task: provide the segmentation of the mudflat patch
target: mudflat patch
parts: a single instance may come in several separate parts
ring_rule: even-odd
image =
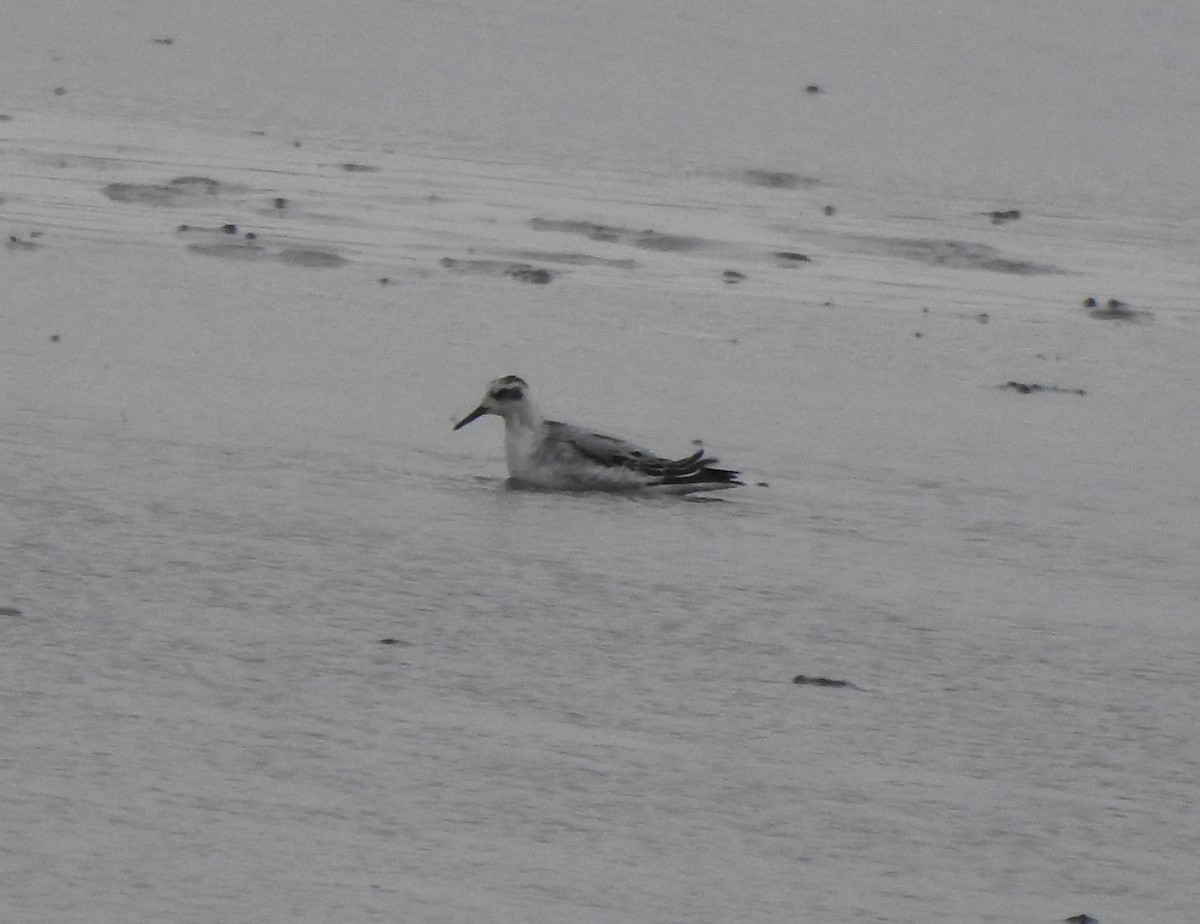
[[[530,226],[535,230],[581,235],[595,241],[622,244],[648,250],[674,252],[697,250],[708,245],[708,241],[698,237],[666,233],[650,229],[634,229],[583,220],[535,218],[530,220]]]
[[[1053,274],[1065,272],[1057,267],[1005,255],[992,246],[973,242],[930,238],[894,238],[863,236],[856,239],[866,252],[896,257],[929,265],[955,269],[978,270],[1019,275]]]
[[[553,271],[526,263],[484,259],[461,259],[447,257],[440,259],[439,264],[446,269],[453,272],[509,277],[520,281],[535,284],[547,284],[554,279],[557,274]]]
[[[284,248],[274,255],[275,259],[285,264],[317,268],[332,268],[342,266],[349,262],[346,258],[330,251],[307,248]]]
[[[163,184],[145,183],[109,183],[100,192],[112,201],[134,204],[170,207],[190,204],[196,201],[216,197],[224,193],[244,191],[241,186],[235,188],[209,177],[199,176],[180,176]]]
[[[741,179],[751,185],[775,189],[787,190],[812,187],[819,183],[816,179],[791,172],[753,168],[744,170],[741,174]]]

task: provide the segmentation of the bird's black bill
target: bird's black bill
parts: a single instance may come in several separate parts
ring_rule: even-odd
[[[480,406],[454,425],[453,430],[457,430],[465,426],[479,417],[484,415],[487,411],[486,407]]]

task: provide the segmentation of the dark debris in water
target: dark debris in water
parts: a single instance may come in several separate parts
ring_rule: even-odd
[[[1091,915],[1085,913],[1081,913],[1064,919],[1064,924],[1099,924],[1099,920]]]
[[[1110,298],[1102,305],[1093,297],[1086,297],[1083,302],[1083,306],[1088,309],[1089,317],[1100,320],[1113,320],[1133,322],[1139,322],[1151,320],[1153,316],[1149,310],[1134,308],[1124,302],[1114,298]]]
[[[15,235],[10,234],[5,244],[6,249],[13,251],[32,251],[37,249],[43,245],[31,240],[26,240]]]
[[[1081,388],[1071,388],[1059,386],[1034,383],[1025,383],[1011,380],[999,387],[1022,394],[1048,393],[1069,394],[1083,396],[1087,394],[1086,390]]]
[[[835,679],[826,677],[798,674],[792,680],[792,684],[801,685],[836,688],[840,688],[859,689],[856,685],[849,681],[841,679]]]
[[[22,611],[18,608],[7,606],[0,606],[0,617],[17,617],[22,615]]]
[[[548,269],[529,266],[520,266],[506,270],[506,274],[519,281],[528,282],[534,284],[548,284],[554,277],[554,273]]]
[[[997,210],[985,213],[990,219],[993,224],[1002,224],[1011,221],[1020,219],[1023,215],[1019,209],[1010,209],[1006,210]]]

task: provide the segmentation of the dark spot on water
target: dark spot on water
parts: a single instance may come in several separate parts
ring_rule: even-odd
[[[982,324],[988,324],[990,321],[990,315],[987,313],[979,313],[976,317],[977,321]]]
[[[1059,386],[1034,383],[1027,383],[1011,380],[999,387],[1021,394],[1049,393],[1070,394],[1084,396],[1088,393],[1083,388],[1068,388]]]
[[[534,284],[547,284],[554,278],[554,274],[550,270],[543,268],[520,266],[506,270],[506,274],[517,280],[527,282]]]
[[[378,281],[380,285],[387,286],[390,282],[389,277],[380,277]]]
[[[376,166],[350,162],[340,164],[340,168],[344,171],[349,172],[353,172],[368,173],[379,172],[381,168]]]
[[[1151,320],[1153,316],[1150,311],[1143,309],[1136,309],[1124,302],[1117,299],[1110,299],[1101,307],[1095,306],[1095,299],[1090,299],[1093,303],[1088,313],[1091,318],[1102,320],[1112,320],[1134,322],[1138,322]]]
[[[997,210],[986,213],[993,224],[1000,224],[1021,218],[1022,214],[1019,209],[1010,209],[1006,210]]]
[[[33,241],[28,241],[13,235],[9,235],[5,245],[7,250],[16,251],[32,251],[38,249],[41,245]]]
[[[789,264],[811,262],[810,257],[803,253],[782,251],[783,252],[775,252],[774,256],[784,261]]]
[[[379,644],[388,645],[400,645],[407,646],[411,644],[411,643],[392,637],[379,639]]]
[[[835,207],[832,205],[826,205],[823,209],[824,215],[829,216],[833,216],[836,211]]]
[[[662,232],[652,229],[633,229],[608,225],[582,220],[560,220],[535,218],[529,223],[534,230],[553,231],[583,235],[592,240],[610,243],[622,243],[649,250],[678,252],[693,250],[705,246],[708,242],[700,238]]]
[[[274,208],[278,210],[283,210],[289,207],[289,201],[284,197],[276,197],[273,201]]]
[[[444,257],[439,260],[440,265],[450,271],[488,275],[505,276],[521,281],[536,284],[547,284],[557,275],[551,270],[535,267],[529,264],[487,259],[458,259],[450,257]]]
[[[744,171],[742,175],[745,181],[753,185],[775,189],[793,189],[815,185],[816,180],[793,172],[779,171],[752,168]]]
[[[235,235],[239,232],[236,224],[228,223],[221,226],[221,231],[226,234]]]
[[[1097,301],[1094,297],[1090,297],[1085,298],[1083,302],[1083,306],[1089,308],[1093,308],[1097,306]]]
[[[56,86],[53,90],[54,95],[59,96],[65,95],[68,92],[66,88],[62,86]]]
[[[919,339],[923,338],[923,336],[922,332],[918,331],[913,333],[914,338]]]
[[[735,270],[730,269],[723,272],[722,275],[723,280],[728,284],[735,284],[739,283],[745,279],[745,274]]]
[[[6,606],[0,606],[0,617],[16,617],[22,615],[22,611],[18,608]]]
[[[1099,924],[1099,920],[1091,915],[1085,913],[1081,913],[1064,919],[1064,924]]]
[[[159,45],[168,46],[173,45],[175,40],[169,37],[161,37],[153,39],[153,43]]]
[[[821,87],[816,84],[810,84],[805,87],[805,93],[812,95],[817,94],[822,92]]]
[[[12,121],[13,115],[0,113],[0,122],[7,122]]]
[[[631,243],[640,248],[658,251],[689,251],[703,246],[706,242],[700,238],[670,234],[656,231],[652,228],[632,233]]]
[[[849,681],[818,676],[812,676],[800,674],[795,676],[792,680],[793,684],[838,688],[855,688],[855,685]]]
[[[61,335],[56,333],[51,335],[49,339],[53,343],[58,343],[61,339]]]
[[[222,185],[212,178],[193,176],[177,177],[165,184],[119,183],[110,183],[102,189],[102,193],[111,200],[119,202],[163,206],[172,206],[185,204],[188,200],[203,196],[216,196],[222,189]]]

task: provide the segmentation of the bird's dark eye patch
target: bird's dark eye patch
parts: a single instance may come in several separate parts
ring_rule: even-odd
[[[515,386],[497,389],[492,393],[492,397],[496,400],[500,401],[519,400],[522,396],[522,392],[520,388]]]

